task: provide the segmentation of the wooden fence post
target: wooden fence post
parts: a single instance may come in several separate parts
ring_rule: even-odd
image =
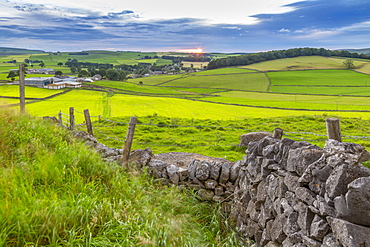
[[[89,111],[90,110],[86,109],[84,111],[85,120],[88,133],[88,134],[93,136],[93,132],[91,120],[90,116]]]
[[[280,128],[275,128],[273,134],[273,138],[280,139],[282,139],[283,134],[283,130]]]
[[[61,110],[58,114],[58,118],[59,124],[63,126],[62,114]]]
[[[336,140],[340,142],[342,142],[341,134],[340,125],[339,119],[335,118],[327,118],[326,120],[326,124],[328,139],[332,139]]]
[[[73,106],[72,108],[71,106],[69,110],[70,120],[70,130],[73,131],[75,126],[74,110]]]
[[[23,114],[25,113],[25,84],[24,75],[25,69],[24,64],[19,64],[19,83],[20,101],[20,113]]]
[[[131,117],[130,120],[127,133],[125,142],[123,150],[122,167],[125,167],[128,163],[130,153],[135,129],[137,121],[137,118],[135,117]]]

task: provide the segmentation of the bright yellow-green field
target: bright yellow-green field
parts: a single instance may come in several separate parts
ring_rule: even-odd
[[[333,112],[317,111],[304,111],[282,110],[228,105],[200,102],[182,99],[167,98],[138,96],[116,95],[109,97],[107,93],[81,90],[75,90],[52,99],[26,105],[26,109],[29,114],[40,117],[45,116],[56,116],[60,110],[67,114],[69,111],[69,107],[73,107],[81,113],[76,113],[76,120],[79,124],[85,120],[82,113],[84,109],[89,109],[91,116],[96,116],[100,115],[107,118],[125,116],[144,116],[156,114],[167,117],[178,118],[211,119],[222,119],[226,120],[230,119],[255,118],[265,118],[285,116],[320,115],[324,114],[369,119],[370,113]]]
[[[25,97],[28,98],[44,98],[61,92],[65,90],[52,90],[41,88],[26,86],[25,89]],[[20,97],[19,96],[19,86],[17,85],[1,85],[0,88],[0,96]]]

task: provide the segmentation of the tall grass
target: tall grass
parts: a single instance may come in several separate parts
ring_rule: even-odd
[[[115,165],[104,163],[98,154],[74,139],[66,130],[46,122],[28,117],[22,117],[6,112],[1,112],[0,133],[0,192],[2,200],[0,202],[0,246],[238,246],[235,234],[226,234],[222,227],[223,221],[219,216],[219,206],[200,202],[192,193],[187,193],[155,183],[144,173],[128,172]]]

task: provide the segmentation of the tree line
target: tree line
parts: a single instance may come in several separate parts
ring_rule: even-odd
[[[322,48],[293,48],[295,49],[282,50],[263,52],[237,56],[223,58],[210,61],[207,68],[210,69],[215,69],[224,67],[235,66],[239,66],[248,65],[261,62],[266,61],[285,58],[290,58],[302,56],[319,56],[328,57],[335,56],[342,57],[355,58],[370,59],[370,55],[356,53],[352,53],[348,51],[344,50],[330,50]]]

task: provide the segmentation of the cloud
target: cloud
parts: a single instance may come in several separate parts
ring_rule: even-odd
[[[103,4],[100,0],[87,0],[83,1],[69,0],[61,0],[57,2],[48,0],[0,0],[0,46],[13,46],[15,37],[18,43],[24,40],[23,47],[39,43],[41,47],[31,47],[41,49],[55,45],[55,50],[68,50],[70,46],[75,49],[79,47],[103,49],[99,46],[117,49],[123,49],[150,50],[154,49],[167,50],[177,50],[183,47],[202,47],[206,50],[221,51],[248,51],[269,50],[305,46],[322,46],[328,48],[342,44],[348,46],[352,44],[359,46],[367,46],[366,38],[370,39],[370,5],[367,0],[306,0],[302,1],[292,0],[261,0],[257,2],[249,0],[242,1],[232,0],[215,4],[211,4],[207,1],[190,0],[183,3],[180,8],[171,1],[167,0],[149,1],[127,1],[111,0]]]

